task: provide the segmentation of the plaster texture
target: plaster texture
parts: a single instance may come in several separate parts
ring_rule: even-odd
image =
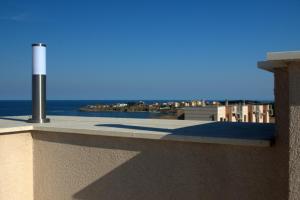
[[[277,148],[276,144],[270,147],[273,137],[274,125],[266,124],[212,123],[196,121],[160,120],[126,119],[51,116],[52,123],[46,124],[26,124],[27,117],[8,117],[0,119],[0,132],[4,136],[21,140],[6,148],[1,152],[3,156],[15,151],[18,158],[24,162],[12,162],[4,167],[2,172],[13,184],[17,177],[23,180],[14,186],[4,185],[7,189],[2,193],[3,197],[11,199],[118,199],[200,199],[273,199],[279,199],[286,194],[280,191],[282,181],[274,175],[280,174],[280,169],[273,166],[278,162],[274,153]],[[17,143],[26,144],[15,150]],[[16,177],[11,174],[18,168],[23,169],[16,172]],[[26,136],[27,143],[23,143]]]
[[[0,134],[0,195],[0,199],[7,200],[33,200],[33,163],[32,144],[32,140],[31,133],[25,132],[26,133],[4,134]]]
[[[300,63],[293,63],[288,67],[289,79],[289,116],[289,144],[290,148],[289,167],[290,178],[289,182],[290,188],[290,199],[297,200],[295,199],[300,199],[300,91]]]
[[[50,116],[52,122],[48,124],[26,124],[27,117],[8,117],[0,119],[0,132],[6,136],[22,135],[25,130],[31,133],[27,138],[30,142],[22,150],[21,158],[27,161],[20,162],[23,172],[29,181],[20,183],[3,194],[14,199],[92,199],[159,199],[259,199],[286,199],[288,195],[288,174],[283,167],[288,166],[282,158],[283,146],[279,141],[270,146],[274,138],[274,128],[273,124],[235,123],[224,123],[192,121],[101,118]],[[12,162],[11,166],[3,169],[3,173],[10,176],[10,170],[14,169],[18,162]],[[13,193],[12,189],[24,191]],[[13,197],[17,194],[22,194],[22,197]]]
[[[261,199],[266,200],[287,199],[286,181],[281,178],[287,178],[282,175],[282,161],[276,156],[280,148],[276,143],[273,147],[266,148],[245,146],[214,144],[205,144],[169,141],[110,137],[104,136],[65,133],[41,132],[35,131],[33,135],[34,143],[34,189],[35,199],[75,199],[88,200],[109,199],[136,200],[140,199],[149,200],[183,199],[196,200],[202,199],[209,200],[222,199],[226,200],[243,199],[248,200]]]

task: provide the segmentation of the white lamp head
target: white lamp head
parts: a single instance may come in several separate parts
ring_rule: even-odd
[[[36,44],[32,44],[32,71],[33,75],[46,75],[46,45],[42,43],[34,43]]]

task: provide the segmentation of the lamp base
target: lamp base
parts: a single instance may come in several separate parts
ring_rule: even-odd
[[[50,119],[49,118],[39,119],[31,119],[33,118],[30,119],[26,122],[31,123],[49,123],[50,121]]]

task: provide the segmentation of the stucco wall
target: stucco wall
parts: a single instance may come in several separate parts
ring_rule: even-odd
[[[300,199],[300,135],[300,92],[299,94],[300,88],[300,69],[299,67],[300,63],[293,63],[288,67],[289,79],[289,116],[290,114],[289,121],[289,138],[290,152],[289,163],[290,169],[289,167],[290,175],[290,199],[292,200]]]
[[[276,153],[279,161],[277,165],[282,168],[282,176],[283,176],[282,180],[285,186],[285,187],[281,189],[288,191],[289,193],[289,156],[290,150],[289,143],[290,139],[289,130],[289,116],[290,118],[289,111],[289,76],[287,68],[276,68],[274,75],[274,83],[276,90],[274,90],[275,98],[275,104],[276,126],[276,136],[275,138],[277,146],[280,147]]]
[[[34,142],[34,192],[36,200],[59,199],[106,200],[123,199],[132,200],[136,199],[151,200],[183,199],[196,200],[203,199],[207,200],[214,199],[239,199],[251,200],[260,199],[267,200],[288,199],[288,189],[285,159],[281,158],[282,144],[276,144],[272,147],[251,147],[227,145],[207,144],[133,139],[62,133],[34,132],[33,136]]]
[[[300,72],[299,63],[291,63],[288,68],[281,68],[275,69],[275,100],[276,128],[278,133],[277,138],[278,143],[282,146],[282,151],[278,152],[278,154],[281,158],[282,162],[282,168],[285,169],[286,178],[284,178],[285,182],[288,181],[285,185],[288,185],[289,195],[288,199],[292,200],[296,200],[300,199],[300,141],[300,103],[300,92],[299,94],[300,86]]]
[[[17,133],[13,134],[0,134],[0,200],[33,200],[33,176],[32,169],[33,171],[32,162],[32,138],[30,133]]]

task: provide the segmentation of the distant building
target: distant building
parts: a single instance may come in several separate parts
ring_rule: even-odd
[[[191,105],[189,104],[191,103],[187,102],[182,103],[184,104],[184,107],[189,107]]]
[[[191,105],[192,107],[196,107],[197,105],[197,101],[191,101]]]
[[[206,104],[205,100],[201,100],[201,106],[206,106]]]
[[[202,102],[197,100],[194,100],[190,102],[190,106],[195,107],[197,107],[202,106]]]
[[[271,110],[271,106],[269,105],[263,105],[263,123],[269,123],[270,121]]]
[[[129,105],[125,103],[124,103],[119,103],[118,102],[117,107],[125,107]]]
[[[199,107],[184,107],[184,119],[189,120],[212,121],[219,121],[238,122],[242,122],[265,123],[270,123],[270,105],[248,105],[244,104],[239,104],[223,106],[215,105],[211,105]]]
[[[175,109],[176,108],[180,107],[180,103],[179,102],[175,102],[174,105]]]
[[[249,122],[264,123],[269,123],[270,119],[270,106],[268,105],[248,105],[249,109]]]
[[[248,106],[246,105],[229,105],[227,106],[226,107],[226,121],[233,122],[247,122],[249,121],[248,110]]]
[[[211,104],[214,105],[219,105],[219,102],[215,101],[212,101]]]
[[[203,107],[188,107],[184,108],[184,115],[186,120],[191,120],[210,121],[224,121],[226,116],[225,106],[207,106]]]

